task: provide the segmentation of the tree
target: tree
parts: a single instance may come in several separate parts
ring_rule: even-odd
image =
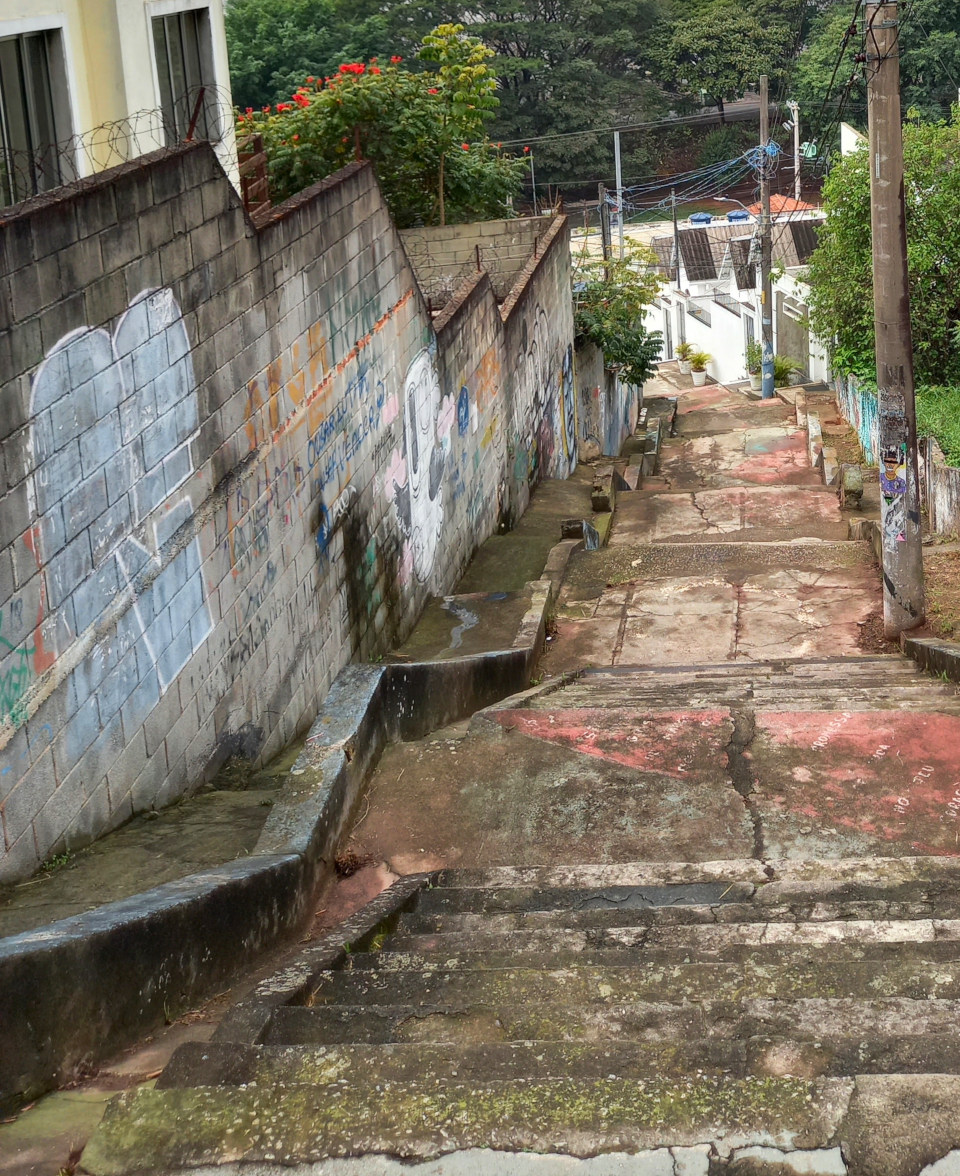
[[[956,325],[960,318],[960,285],[955,281],[956,259],[960,254],[960,111],[950,123],[908,123],[904,128],[906,213],[912,320],[917,381],[922,384],[940,385],[960,381],[960,350],[957,346]],[[869,380],[875,378],[870,201],[869,153],[865,148],[836,162],[822,190],[826,219],[808,269],[810,322],[819,337],[830,341],[834,366]]]
[[[546,183],[567,183],[572,179],[595,180],[612,174],[612,135],[597,136],[594,129],[655,117],[666,109],[655,84],[643,73],[650,65],[649,44],[665,0],[611,0],[603,5],[595,0],[482,0],[469,6],[450,0],[357,0],[363,13],[382,13],[399,44],[409,46],[436,22],[461,20],[495,55],[490,67],[497,80],[500,105],[489,127],[493,138],[521,145],[528,139],[585,132],[575,137],[535,145],[537,179]]]
[[[792,77],[791,91],[816,129],[823,123],[830,132],[842,97],[844,118],[863,127],[866,123],[866,87],[861,64],[855,60],[862,50],[862,38],[859,32],[849,38],[844,53],[840,54],[845,32],[851,27],[851,5],[835,1],[815,20]],[[902,24],[899,38],[902,100],[904,112],[914,109],[931,122],[948,116],[958,95],[953,79],[960,78],[960,41],[955,0],[925,0]],[[821,141],[822,150],[829,150],[833,141]],[[825,119],[818,117],[826,102]]]
[[[713,5],[694,18],[676,21],[660,52],[660,64],[663,78],[672,78],[671,89],[695,98],[703,92],[720,111],[721,122],[725,120],[725,103],[741,97],[749,85],[755,85],[762,73],[776,80],[782,73],[791,35],[789,27],[778,23],[764,25],[733,2]]]
[[[306,76],[322,76],[336,72],[339,62],[361,60],[389,52],[389,35],[383,18],[376,15],[350,25],[335,9],[333,0],[229,0],[224,11],[233,99],[242,108],[249,106],[257,108],[285,99]]]
[[[583,253],[574,265],[574,319],[577,336],[588,339],[601,349],[606,366],[617,369],[627,383],[639,385],[651,377],[662,350],[662,335],[659,331],[648,332],[643,324],[643,311],[655,300],[662,281],[657,272],[655,255],[646,247],[628,239],[624,243],[624,257],[605,259]]]
[[[272,196],[280,201],[346,164],[358,155],[373,161],[388,205],[398,227],[504,216],[508,196],[517,193],[526,167],[524,160],[503,154],[486,137],[482,129],[495,104],[482,45],[463,34],[462,26],[446,25],[429,34],[423,46],[424,60],[439,67],[436,73],[406,69],[399,54],[382,63],[342,63],[332,76],[307,78],[288,101],[238,115],[238,135],[262,134],[268,160]]]

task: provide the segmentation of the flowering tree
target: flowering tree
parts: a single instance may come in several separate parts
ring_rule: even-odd
[[[399,227],[503,216],[508,196],[518,192],[525,172],[525,161],[504,155],[484,134],[484,123],[496,107],[495,86],[485,63],[489,53],[477,39],[465,36],[461,25],[442,25],[424,38],[419,55],[430,68],[416,72],[406,68],[398,55],[384,61],[344,63],[331,78],[308,77],[287,102],[238,114],[238,134],[261,133],[268,158],[272,196],[281,201],[357,157],[372,159],[393,217]]]

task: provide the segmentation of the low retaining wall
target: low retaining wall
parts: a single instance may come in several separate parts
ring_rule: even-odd
[[[878,406],[875,394],[871,391],[862,387],[853,376],[835,376],[834,385],[840,411],[856,432],[867,463],[874,466],[878,464],[879,458]]]
[[[10,1109],[70,1078],[79,1066],[91,1066],[225,984],[238,971],[305,922],[321,882],[329,875],[335,846],[387,741],[417,738],[526,687],[543,646],[547,613],[554,596],[552,577],[530,583],[531,602],[510,648],[436,662],[346,666],[338,675],[269,816],[252,855],[59,922],[0,941],[0,1110]],[[551,553],[550,568],[568,557],[575,544],[561,543]]]

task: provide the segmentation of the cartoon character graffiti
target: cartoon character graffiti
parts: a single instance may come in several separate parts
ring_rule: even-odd
[[[35,466],[30,491],[38,541],[35,555],[44,572],[48,606],[57,613],[66,644],[115,609],[118,657],[134,646],[142,649],[143,674],[136,693],[141,714],[149,712],[213,629],[202,578],[199,540],[188,541],[165,562],[160,551],[194,512],[189,497],[175,497],[194,470],[190,447],[199,425],[190,343],[179,307],[170,289],[145,290],[132,301],[112,336],[105,330],[83,327],[66,335],[51,349],[32,381],[30,442]],[[101,717],[113,712],[124,700],[121,684],[114,699],[105,687],[100,696]],[[146,523],[152,519],[152,539],[146,535]]]
[[[402,397],[404,444],[404,460],[393,459],[386,482],[386,491],[395,503],[401,530],[406,540],[405,564],[422,584],[428,582],[433,569],[444,518],[443,484],[450,430],[457,416],[452,397],[442,399],[434,352],[436,348],[425,348],[415,357],[406,374]]]
[[[889,541],[898,542],[905,542],[906,500],[906,444],[885,447],[883,451],[880,475],[880,484],[882,499],[882,522],[884,534]]]

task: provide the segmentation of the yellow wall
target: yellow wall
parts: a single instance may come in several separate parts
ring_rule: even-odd
[[[0,0],[0,37],[50,27],[62,28],[74,135],[83,136],[84,146],[78,153],[77,168],[84,175],[122,161],[108,149],[109,134],[96,135],[95,129],[128,118],[136,132],[130,143],[142,153],[164,145],[157,118],[131,116],[158,109],[160,102],[152,40],[151,17],[194,7],[209,7],[215,83],[223,113],[230,112],[229,79],[222,0],[200,4],[195,0]],[[215,147],[226,171],[237,182],[232,118],[223,117],[224,140]]]

